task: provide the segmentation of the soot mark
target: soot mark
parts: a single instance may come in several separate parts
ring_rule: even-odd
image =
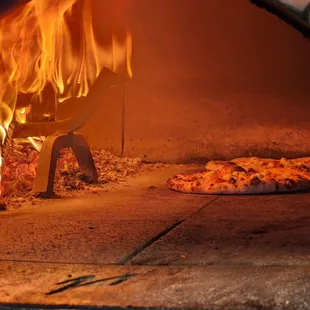
[[[257,234],[257,235],[261,234],[265,234],[268,232],[264,229],[255,229],[250,232],[252,234]]]
[[[116,276],[112,277],[102,278],[97,280],[93,280],[96,278],[96,275],[89,275],[80,277],[72,278],[69,279],[61,282],[56,283],[56,285],[62,286],[49,292],[45,294],[47,295],[51,295],[63,292],[72,289],[80,287],[87,286],[95,284],[105,282],[109,282],[106,284],[112,286],[120,284],[130,279],[135,276],[137,275],[135,274],[126,273],[126,274]]]

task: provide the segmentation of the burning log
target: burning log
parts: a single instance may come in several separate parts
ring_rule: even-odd
[[[52,122],[38,122],[34,123],[30,122],[20,123],[16,124],[16,127],[14,131],[14,138],[22,138],[34,136],[49,136],[49,135],[66,133],[75,131],[81,128],[87,121],[96,110],[100,103],[96,98],[96,94],[99,90],[103,94],[108,91],[111,86],[119,84],[124,82],[128,80],[128,76],[120,75],[116,74],[111,71],[107,69],[103,69],[92,87],[87,97],[88,104],[86,105],[81,104],[80,110],[75,112],[72,116],[64,120]],[[81,97],[80,100],[84,100]]]

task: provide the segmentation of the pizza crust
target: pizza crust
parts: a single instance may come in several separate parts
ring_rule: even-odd
[[[237,158],[230,161],[211,161],[206,164],[205,171],[188,175],[180,174],[168,180],[167,184],[170,189],[184,193],[207,194],[215,195],[220,194],[236,194],[240,195],[245,194],[265,194],[306,190],[310,188],[310,157],[290,160],[285,158],[279,160],[253,157],[248,158]]]

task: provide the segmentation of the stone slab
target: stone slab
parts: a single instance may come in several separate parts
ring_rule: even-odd
[[[4,262],[0,263],[0,299],[2,304],[36,305],[43,306],[52,305],[57,307],[72,306],[86,307],[90,306],[105,307],[181,308],[220,309],[310,309],[310,267],[282,267],[216,266],[200,267],[116,266],[61,264],[22,263]]]
[[[164,231],[175,225],[189,216],[214,199],[213,197],[180,196],[166,187],[166,179],[183,169],[179,168],[161,169],[152,172],[148,172],[129,180],[127,184],[120,184],[113,187],[107,183],[107,192],[79,197],[46,201],[31,207],[23,207],[19,210],[0,213],[0,259],[15,260],[28,260],[46,262],[86,263],[102,263],[109,264],[123,261],[135,251]]]
[[[149,247],[134,259],[133,264],[188,265],[310,265],[310,193],[300,193],[299,194],[250,196],[222,196],[210,205],[194,215],[181,225]]]

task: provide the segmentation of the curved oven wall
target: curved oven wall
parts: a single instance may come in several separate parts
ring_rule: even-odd
[[[117,3],[122,11],[122,21],[131,29],[133,36],[133,80],[125,86],[125,155],[136,156],[152,161],[182,162],[249,155],[270,156],[289,156],[310,154],[310,42],[289,26],[275,17],[244,0],[233,1],[193,0],[119,0]],[[110,92],[106,100],[97,98],[103,102],[101,109],[92,119],[83,130],[93,148],[105,148],[120,154],[122,129],[122,88],[118,87]],[[104,10],[100,10],[101,0],[95,0],[97,8],[95,17],[99,31]]]

